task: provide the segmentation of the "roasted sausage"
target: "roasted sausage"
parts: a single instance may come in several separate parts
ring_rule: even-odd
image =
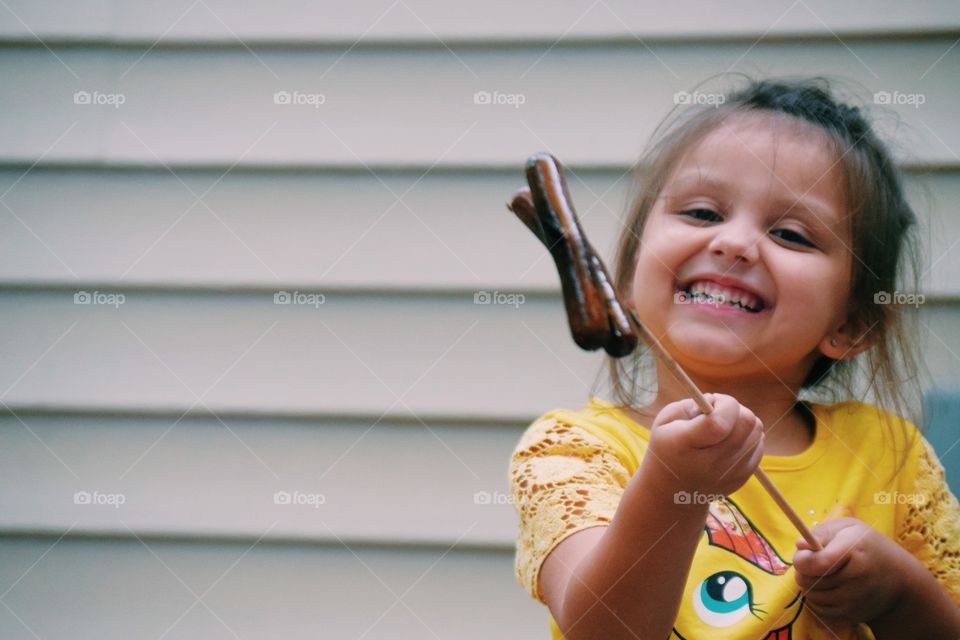
[[[536,153],[529,158],[526,165],[526,175],[529,188],[518,190],[508,206],[549,250],[559,272],[566,310],[574,341],[582,348],[592,351],[602,347],[612,356],[621,357],[633,351],[637,343],[637,336],[617,296],[608,272],[588,241],[575,214],[564,179],[562,166],[555,157],[547,153]]]

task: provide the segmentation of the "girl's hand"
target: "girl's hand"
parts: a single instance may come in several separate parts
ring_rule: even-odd
[[[665,473],[681,492],[699,492],[705,496],[690,500],[693,504],[707,504],[713,496],[731,494],[746,481],[757,467],[763,454],[763,425],[753,412],[727,394],[704,394],[715,410],[709,415],[703,414],[693,399],[687,399],[666,405],[657,415],[651,428],[649,460],[666,468]]]
[[[824,548],[820,551],[812,551],[804,539],[799,539],[793,561],[797,583],[806,597],[806,604],[819,622],[833,631],[870,621],[891,609],[900,598],[898,568],[902,565],[901,554],[907,553],[888,538],[865,523],[854,518],[841,518],[822,523],[813,529],[813,534]]]

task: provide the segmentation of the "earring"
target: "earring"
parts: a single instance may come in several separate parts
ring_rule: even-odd
[[[830,342],[831,346],[836,347],[838,344],[836,339],[834,338],[832,338]]]

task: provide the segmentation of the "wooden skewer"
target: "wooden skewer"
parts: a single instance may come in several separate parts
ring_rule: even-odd
[[[695,401],[704,414],[712,413],[713,407],[686,373],[663,347],[659,342],[642,324],[633,309],[629,309],[628,313],[633,324],[639,335],[659,359],[670,371]],[[805,524],[765,473],[758,467],[753,474],[770,496],[796,528],[814,551],[820,551],[822,547]]]

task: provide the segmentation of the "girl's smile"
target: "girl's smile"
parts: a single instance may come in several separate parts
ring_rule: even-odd
[[[772,305],[768,297],[741,280],[721,274],[707,274],[692,277],[685,283],[678,285],[674,301],[680,304],[690,304],[697,308],[711,307],[720,312],[727,313],[735,317],[745,314],[754,315],[768,311]]]
[[[765,114],[746,114],[725,121],[690,148],[670,174],[644,226],[634,277],[633,302],[642,321],[662,339],[681,364],[704,376],[776,375],[786,380],[802,377],[819,355],[843,356],[830,341],[845,323],[851,270],[850,233],[847,223],[843,184],[836,153],[811,126]]]

